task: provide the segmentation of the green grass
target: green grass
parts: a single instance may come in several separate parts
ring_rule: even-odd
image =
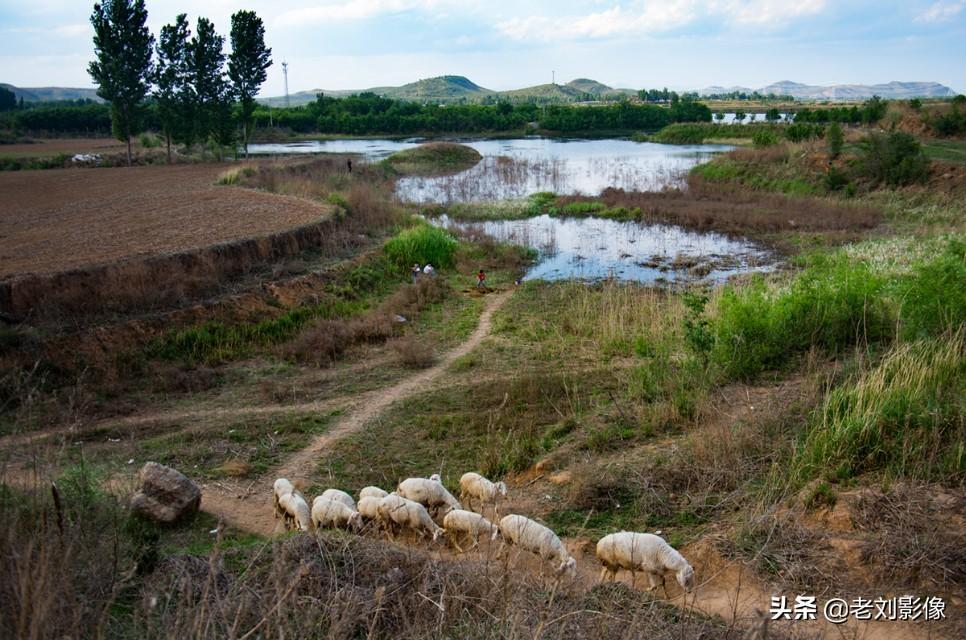
[[[404,230],[386,242],[384,246],[384,252],[391,262],[401,269],[407,269],[414,264],[424,265],[428,263],[433,265],[437,269],[453,267],[454,261],[454,256],[459,244],[456,239],[444,230],[428,224],[421,224],[414,227]]]
[[[385,165],[400,173],[406,174],[429,175],[459,172],[475,166],[482,158],[481,154],[471,147],[451,142],[432,142],[398,152],[390,156],[384,161]]]
[[[961,164],[966,163],[966,141],[962,140],[930,140],[923,143],[923,149],[927,157],[932,160]]]
[[[857,343],[873,342],[891,337],[893,316],[881,296],[885,283],[865,265],[848,260],[845,256],[816,254],[808,259],[809,265],[785,286],[768,286],[762,277],[755,279],[750,285],[727,289],[721,297],[712,325],[714,340],[710,356],[728,378],[750,379],[767,369],[782,368],[792,357],[816,347],[835,354]]]
[[[955,482],[966,476],[966,333],[960,330],[956,334],[899,344],[875,364],[864,369],[856,376],[830,392],[806,432],[793,462],[793,475],[800,483],[819,475],[835,481],[842,481],[870,471],[885,470],[890,476]]]

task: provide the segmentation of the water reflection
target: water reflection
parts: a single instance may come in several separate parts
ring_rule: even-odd
[[[666,225],[647,225],[596,218],[556,218],[545,215],[523,220],[505,220],[478,222],[453,221],[444,215],[432,221],[440,226],[485,233],[501,241],[527,246],[540,251],[540,259],[526,274],[526,279],[560,280],[571,279],[597,280],[607,278],[648,283],[677,283],[700,280],[720,281],[738,273],[769,270],[775,265],[774,257],[767,251],[746,240],[739,240],[715,233],[700,233]]]
[[[564,195],[575,194],[596,195],[610,186],[633,190],[655,190],[678,185],[689,168],[731,147],[724,145],[669,145],[635,142],[625,139],[574,140],[537,137],[489,140],[458,140],[480,152],[485,159],[467,171],[443,177],[409,177],[399,180],[396,193],[405,201],[420,203],[482,202],[522,198],[539,191],[551,191]],[[415,147],[422,141],[416,138],[405,140],[374,139],[370,140],[350,139],[250,145],[254,154],[355,153],[374,162],[400,150]]]

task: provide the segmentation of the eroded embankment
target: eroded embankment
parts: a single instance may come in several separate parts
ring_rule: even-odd
[[[31,322],[56,315],[118,312],[175,304],[207,294],[226,280],[271,262],[297,255],[306,250],[328,246],[350,246],[359,242],[356,238],[339,230],[337,219],[326,219],[266,236],[243,239],[170,254],[128,259],[107,264],[49,274],[27,274],[0,280],[0,312],[13,319]]]

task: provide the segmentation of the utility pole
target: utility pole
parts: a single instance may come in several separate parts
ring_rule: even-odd
[[[288,65],[287,61],[283,61],[282,65],[284,78],[285,100],[285,105],[287,109],[290,106],[289,99],[288,74]]]
[[[552,70],[552,84],[556,85],[555,84],[555,70]]]

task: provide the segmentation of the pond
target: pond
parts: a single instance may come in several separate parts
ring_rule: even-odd
[[[472,203],[519,199],[540,191],[550,191],[563,195],[597,195],[608,186],[630,190],[657,190],[682,184],[683,177],[690,168],[731,147],[724,145],[669,145],[635,142],[625,139],[564,139],[537,137],[458,141],[479,151],[484,160],[471,169],[451,175],[432,177],[411,176],[398,180],[397,193],[402,200],[417,203]],[[343,153],[359,154],[370,160],[379,160],[401,150],[417,146],[420,139],[396,140],[345,139],[281,144],[251,145],[251,152],[256,154]]]
[[[544,215],[527,219],[471,222],[455,221],[444,215],[430,220],[433,224],[468,233],[484,233],[500,241],[526,246],[539,251],[539,260],[526,272],[525,279],[560,280],[577,279],[594,281],[606,278],[657,284],[671,284],[700,281],[720,282],[735,274],[771,270],[776,262],[773,254],[749,241],[713,233],[701,233],[669,225],[645,224],[598,218],[561,218]]]

